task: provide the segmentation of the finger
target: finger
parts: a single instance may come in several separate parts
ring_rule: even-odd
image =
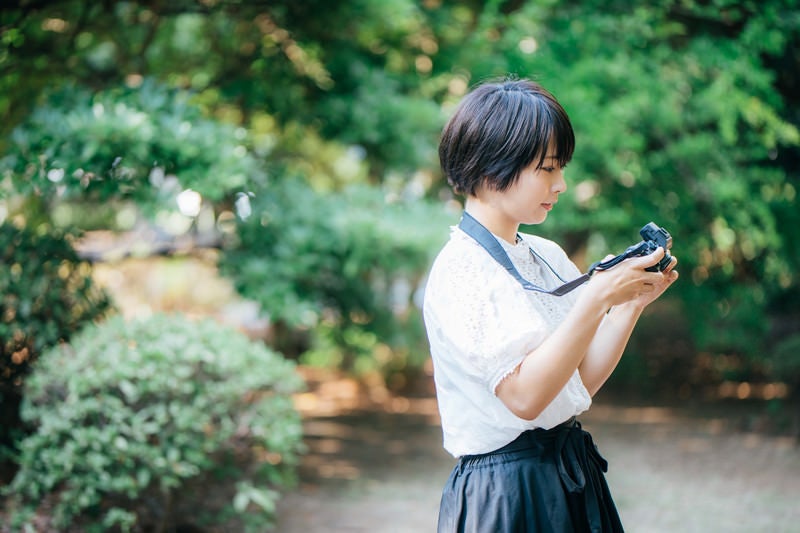
[[[664,256],[666,252],[663,248],[659,246],[656,250],[647,255],[635,258],[632,266],[636,268],[644,268],[652,266],[658,263]]]
[[[644,283],[650,285],[657,286],[663,283],[668,275],[666,272],[656,271],[647,271],[642,273],[640,279]]]
[[[662,287],[665,289],[676,280],[678,279],[678,272],[674,270],[668,271],[663,271],[657,275],[661,276],[657,281],[653,282],[648,279],[647,283],[652,283],[658,287]]]
[[[665,274],[661,272],[646,272],[644,277],[642,279],[643,284],[650,286],[657,286],[664,282]]]
[[[660,246],[655,249],[655,250],[645,257],[655,258],[653,259],[659,260],[665,256],[666,252],[664,248]]]

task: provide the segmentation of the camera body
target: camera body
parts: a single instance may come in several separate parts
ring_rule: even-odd
[[[622,254],[625,258],[647,255],[655,251],[658,247],[662,247],[665,252],[664,257],[656,264],[644,270],[654,272],[661,272],[670,264],[672,257],[669,252],[672,246],[672,237],[666,230],[658,226],[654,222],[649,222],[639,232],[643,240],[639,243],[631,246]]]

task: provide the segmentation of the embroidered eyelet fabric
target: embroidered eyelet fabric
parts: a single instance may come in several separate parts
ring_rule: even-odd
[[[581,289],[560,297],[526,290],[474,240],[458,228],[453,226],[449,239],[432,265],[424,293],[423,313],[434,366],[434,376],[446,450],[456,457],[493,451],[512,441],[525,430],[539,427],[548,429],[589,408],[592,400],[577,370],[552,402],[532,421],[515,416],[494,393],[497,385],[519,366],[526,355],[535,349],[560,323],[572,307]],[[529,252],[531,247],[567,282],[581,274],[557,243],[532,235],[522,235],[522,242],[512,245],[498,238],[521,275],[538,286],[551,289],[564,283]]]

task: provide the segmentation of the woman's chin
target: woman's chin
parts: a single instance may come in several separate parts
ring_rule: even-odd
[[[543,223],[547,217],[547,213],[541,214],[533,215],[521,221],[521,224],[526,225],[535,225]]]

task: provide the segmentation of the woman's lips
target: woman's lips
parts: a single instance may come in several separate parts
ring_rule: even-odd
[[[552,203],[541,203],[542,207],[547,211],[553,210],[552,209],[554,204]]]

